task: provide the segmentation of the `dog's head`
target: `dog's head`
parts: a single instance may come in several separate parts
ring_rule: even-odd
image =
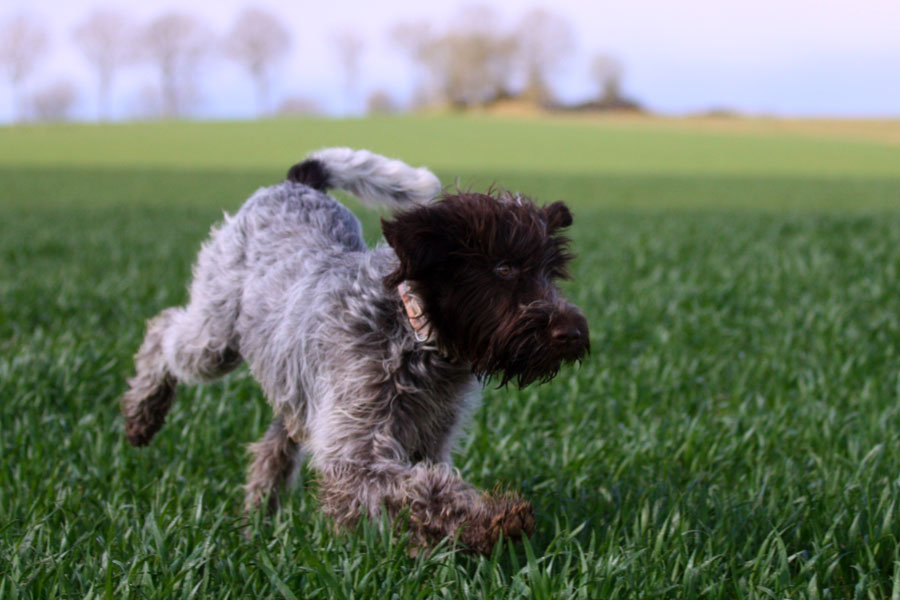
[[[568,277],[567,266],[572,257],[567,250],[568,240],[560,231],[572,224],[571,212],[560,201],[541,208],[524,198],[502,192],[493,194],[463,193],[445,196],[440,202],[396,215],[392,221],[382,221],[383,234],[399,258],[399,267],[385,278],[385,285],[392,289],[406,281],[422,301],[424,312],[439,344],[452,355],[469,360],[478,376],[500,375],[502,385],[514,379],[520,387],[553,378],[563,363],[581,359],[589,349],[588,323],[579,309],[563,298],[555,282]]]

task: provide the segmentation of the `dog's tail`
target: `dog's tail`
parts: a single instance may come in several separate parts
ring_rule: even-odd
[[[304,184],[320,191],[335,188],[348,192],[366,204],[400,209],[430,203],[437,198],[441,190],[440,180],[427,168],[414,168],[398,160],[391,159],[365,150],[355,150],[344,147],[319,150],[308,155],[304,161],[291,167],[287,175],[287,180]]]

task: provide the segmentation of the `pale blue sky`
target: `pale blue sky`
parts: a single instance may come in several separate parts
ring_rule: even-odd
[[[560,95],[567,100],[583,100],[593,92],[587,76],[589,57],[601,50],[618,56],[625,66],[625,90],[654,110],[677,114],[716,108],[732,108],[751,113],[821,116],[900,116],[900,0],[678,0],[593,1],[555,0],[551,9],[569,19],[575,30],[577,51],[556,80]],[[398,21],[427,19],[440,27],[464,2],[432,3],[410,0],[295,2],[232,0],[181,2],[162,0],[120,3],[85,0],[5,0],[0,7],[0,20],[23,11],[45,20],[52,31],[53,48],[27,85],[31,90],[60,79],[68,79],[80,87],[77,116],[91,118],[96,112],[93,75],[71,41],[71,30],[95,8],[120,6],[140,23],[173,8],[204,18],[215,33],[225,33],[243,6],[256,5],[280,16],[294,34],[294,51],[281,68],[273,93],[275,99],[294,94],[311,98],[335,115],[361,110],[364,95],[376,87],[388,90],[401,100],[408,98],[414,81],[408,63],[386,40],[386,30]],[[215,59],[202,73],[203,100],[197,116],[213,118],[250,117],[255,111],[253,89],[236,65]],[[346,98],[331,39],[337,30],[355,30],[367,42],[356,98]],[[141,90],[156,82],[148,67],[131,67],[121,73],[114,92],[115,117],[128,117],[140,110]],[[537,3],[503,0],[490,3],[508,25]],[[12,94],[5,81],[0,89],[0,121],[12,118]]]

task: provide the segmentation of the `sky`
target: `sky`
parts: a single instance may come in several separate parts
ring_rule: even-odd
[[[677,115],[719,109],[778,116],[900,117],[900,0],[630,0],[554,0],[543,5],[571,22],[576,50],[554,77],[555,89],[563,101],[586,101],[595,91],[588,77],[590,58],[600,51],[613,55],[624,65],[624,91],[654,111]],[[430,2],[419,0],[328,0],[324,2],[252,0],[108,2],[89,0],[3,0],[0,4],[0,22],[22,13],[41,19],[49,30],[52,47],[26,84],[26,95],[63,79],[72,82],[80,90],[74,116],[85,120],[97,116],[95,76],[72,40],[72,30],[97,8],[117,8],[140,24],[170,10],[190,13],[206,21],[213,33],[224,35],[243,8],[254,5],[277,15],[293,34],[292,54],[277,68],[272,98],[295,96],[311,99],[331,115],[360,114],[370,91],[385,90],[401,102],[410,101],[416,74],[408,60],[389,42],[387,32],[394,23],[426,20],[438,28],[469,2]],[[256,111],[253,87],[238,66],[221,59],[208,61],[200,78],[201,100],[194,116],[213,119],[250,118]],[[114,118],[133,118],[145,110],[146,91],[157,83],[150,66],[132,66],[118,73],[113,94]],[[348,92],[334,49],[333,37],[340,31],[354,31],[365,42],[359,79]],[[542,4],[501,0],[487,3],[499,13],[502,25],[511,27],[522,14]],[[13,90],[6,79],[0,81],[0,123],[13,120]]]

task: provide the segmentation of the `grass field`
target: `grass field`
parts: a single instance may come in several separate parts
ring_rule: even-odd
[[[410,116],[402,119],[5,128],[0,130],[0,598],[460,598],[899,598],[900,582],[900,144],[845,128],[766,130],[657,122],[584,122]],[[246,539],[240,513],[246,444],[262,435],[270,415],[257,386],[244,369],[212,386],[182,388],[168,424],[149,447],[138,451],[125,444],[117,405],[147,318],[167,306],[184,302],[191,263],[210,225],[259,186],[279,180],[290,164],[312,148],[332,144],[364,146],[435,167],[445,181],[481,187],[494,181],[550,201],[564,198],[574,209],[575,278],[565,288],[590,319],[593,353],[581,368],[567,368],[550,384],[524,390],[490,389],[454,459],[466,477],[480,487],[510,486],[534,501],[539,531],[526,545],[500,547],[490,559],[442,551],[409,559],[404,542],[367,525],[340,535],[317,512],[312,472],[275,519],[252,522]],[[379,238],[377,215],[357,209],[371,244]]]

